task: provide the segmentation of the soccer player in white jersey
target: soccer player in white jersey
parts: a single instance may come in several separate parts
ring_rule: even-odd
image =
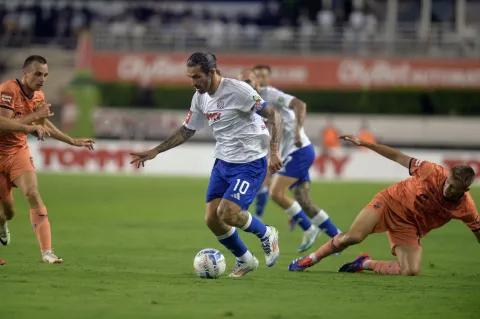
[[[302,101],[271,86],[262,86],[253,70],[244,70],[239,78],[249,84],[258,91],[263,98],[279,112],[283,120],[283,131],[280,151],[283,162],[283,168],[276,174],[271,177],[270,194],[274,202],[286,211],[290,218],[301,227],[304,232],[303,239],[298,251],[303,252],[312,246],[321,229],[328,235],[333,238],[340,232],[324,210],[318,208],[312,201],[310,191],[310,181],[309,170],[315,160],[315,151],[313,146],[304,131],[303,124],[306,114],[306,104]],[[265,70],[269,76],[270,70],[268,66],[257,66],[254,70],[260,73],[260,77],[268,80],[268,76],[264,76]],[[288,188],[292,191],[294,199],[286,195]]]
[[[258,262],[239,237],[237,228],[254,234],[260,239],[268,267],[273,266],[279,257],[278,232],[275,228],[265,225],[258,219],[250,214],[247,210],[261,186],[268,170],[273,174],[283,167],[279,151],[282,128],[282,121],[280,115],[260,97],[254,89],[244,82],[228,78],[223,78],[217,70],[216,57],[212,53],[196,52],[187,61],[187,74],[196,90],[193,97],[190,110],[183,125],[178,129],[165,141],[153,149],[144,152],[132,153],[136,157],[132,162],[143,166],[145,161],[150,160],[162,153],[183,143],[208,123],[216,140],[214,155],[216,159],[211,174],[206,197],[206,224],[224,246],[236,256],[237,262],[230,276],[240,277],[258,268]],[[262,120],[262,116],[268,119],[271,134]],[[267,153],[270,159],[267,164]]]

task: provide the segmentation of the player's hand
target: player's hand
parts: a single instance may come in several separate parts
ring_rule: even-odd
[[[129,163],[132,164],[136,164],[137,168],[140,168],[140,164],[143,168],[145,165],[145,161],[151,160],[155,158],[158,154],[158,152],[154,149],[153,149],[146,151],[142,152],[138,152],[130,153],[130,155],[137,157]]]
[[[363,146],[365,145],[363,141],[351,134],[347,134],[339,136],[339,140],[340,139],[350,142],[355,145],[358,146]]]
[[[277,152],[272,152],[270,153],[269,162],[268,164],[270,173],[273,174],[277,172],[281,169],[283,165],[280,155],[277,150]]]
[[[73,139],[72,141],[72,145],[78,147],[85,147],[89,150],[94,150],[94,146],[93,145],[95,142],[91,139]]]
[[[53,116],[54,114],[50,109],[51,105],[44,102],[38,106],[35,112],[41,117],[39,118],[47,118]]]
[[[294,136],[294,143],[297,148],[301,148],[303,145],[301,136],[300,131],[295,131]]]
[[[28,133],[33,133],[38,139],[39,140],[44,141],[44,139],[46,136],[50,136],[50,134],[47,128],[41,125],[28,125]]]

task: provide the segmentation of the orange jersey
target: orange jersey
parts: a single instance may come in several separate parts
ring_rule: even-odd
[[[0,85],[0,107],[7,109],[12,111],[12,118],[20,118],[35,111],[37,106],[45,101],[44,93],[40,91],[35,91],[32,97],[28,97],[23,90],[18,80],[8,80]],[[27,144],[27,133],[19,132],[12,132],[8,133],[0,133],[0,151],[5,155],[16,153],[19,149],[26,148]]]
[[[412,177],[401,182],[397,183],[378,194],[383,197],[390,208],[394,218],[404,224],[409,224],[415,227],[419,232],[419,237],[423,237],[431,230],[441,227],[452,219],[457,219],[461,220],[474,232],[480,231],[480,219],[473,200],[471,196],[467,191],[459,200],[453,201],[446,200],[443,195],[443,189],[445,181],[449,174],[449,170],[439,165],[433,163],[412,158],[410,162],[409,172]]]

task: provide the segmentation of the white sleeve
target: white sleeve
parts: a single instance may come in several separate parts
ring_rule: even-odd
[[[197,98],[196,94],[192,99],[191,107],[183,124],[183,125],[189,129],[194,130],[199,130],[203,128],[205,126],[206,120],[203,113],[198,106]]]
[[[242,106],[241,110],[245,112],[254,112],[258,113],[265,108],[268,104],[257,92],[256,90],[252,89],[248,95],[244,97],[243,101],[240,101]]]
[[[295,97],[291,95],[279,90],[275,90],[273,93],[273,101],[270,101],[280,108],[288,109],[290,106],[290,104]]]

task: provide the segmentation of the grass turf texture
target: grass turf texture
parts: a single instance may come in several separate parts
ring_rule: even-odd
[[[227,273],[234,265],[234,257],[220,245],[204,224],[204,195],[208,180],[78,175],[53,175],[39,174],[40,191],[49,209],[55,251],[66,261],[60,265],[42,265],[35,237],[29,224],[28,209],[23,199],[15,192],[17,215],[10,225],[12,240],[10,247],[0,247],[0,257],[7,260],[7,264],[0,267],[0,318],[153,318],[242,318],[246,316],[261,318],[403,318],[476,318],[480,310],[478,287],[480,283],[480,246],[468,228],[459,221],[453,221],[444,227],[431,233],[422,242],[424,250],[423,271],[421,277],[382,276],[374,274],[340,274],[335,271],[345,262],[350,261],[362,252],[368,252],[376,259],[391,259],[387,237],[383,234],[373,235],[360,245],[348,249],[339,257],[329,257],[320,264],[304,273],[287,272],[288,263],[299,256],[296,252],[301,240],[301,231],[288,232],[286,214],[269,201],[264,221],[275,226],[280,230],[281,257],[273,268],[266,267],[259,242],[254,235],[241,233],[241,237],[260,261],[260,269],[240,279],[231,279],[224,275],[218,281],[195,278],[192,264],[194,255],[203,248],[212,247],[221,250],[227,258]],[[341,229],[347,229],[360,209],[369,202],[375,193],[386,186],[381,184],[318,183],[312,186],[313,197],[331,216]],[[318,238],[314,248],[326,242],[328,237],[324,234]],[[480,187],[470,191],[476,200],[480,202]]]

